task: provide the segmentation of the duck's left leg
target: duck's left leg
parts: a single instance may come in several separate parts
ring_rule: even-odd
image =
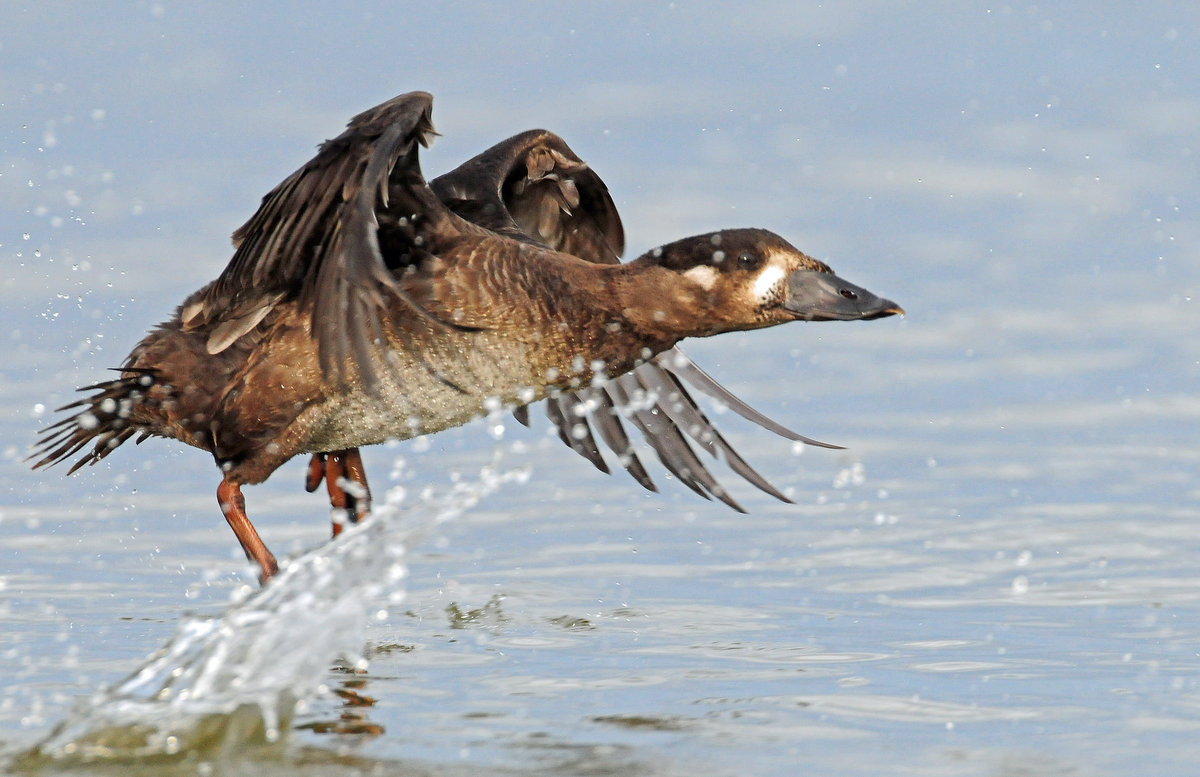
[[[314,453],[309,463],[305,487],[308,492],[314,492],[323,480],[326,484],[332,508],[341,512],[332,520],[332,534],[336,537],[343,528],[344,521],[337,518],[342,516],[355,524],[369,514],[371,497],[360,452],[358,447],[325,453]]]
[[[218,487],[217,494],[219,504],[227,521],[237,537],[248,559],[255,561],[259,564],[261,571],[259,579],[261,585],[278,572],[278,565],[276,559],[263,542],[247,516],[245,508],[245,501],[238,482],[226,476]]]

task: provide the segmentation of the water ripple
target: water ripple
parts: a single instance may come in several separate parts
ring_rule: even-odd
[[[43,760],[84,762],[227,752],[240,745],[276,742],[302,704],[321,690],[331,664],[340,660],[356,671],[365,669],[367,663],[362,651],[367,621],[387,612],[378,608],[381,597],[389,606],[403,601],[407,548],[432,525],[458,515],[505,482],[525,480],[525,470],[499,472],[489,464],[475,481],[459,481],[446,495],[428,495],[415,506],[431,517],[410,528],[398,527],[403,489],[394,489],[367,520],[344,531],[340,537],[286,563],[266,588],[240,592],[243,598],[218,616],[189,616],[182,621],[174,637],[125,680],[95,695],[19,761],[28,766]]]

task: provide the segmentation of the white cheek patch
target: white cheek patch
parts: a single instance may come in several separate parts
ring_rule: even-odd
[[[787,271],[783,265],[782,261],[774,256],[769,256],[767,265],[761,270],[752,287],[752,293],[754,304],[763,305],[776,298],[780,284],[787,275]]]
[[[718,272],[714,267],[707,265],[699,265],[688,270],[683,273],[684,276],[701,287],[706,291],[710,291],[714,286],[717,280]]]

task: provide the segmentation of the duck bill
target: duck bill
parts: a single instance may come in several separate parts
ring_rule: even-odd
[[[789,273],[787,284],[787,295],[782,307],[798,319],[811,321],[854,320],[870,320],[904,313],[903,309],[893,301],[878,296],[831,273],[802,270]]]

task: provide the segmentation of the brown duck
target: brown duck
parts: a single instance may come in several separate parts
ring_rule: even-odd
[[[278,566],[246,515],[241,485],[259,483],[297,454],[312,454],[306,485],[311,492],[325,479],[332,503],[356,521],[369,511],[369,491],[357,447],[441,431],[477,417],[501,403],[526,422],[528,404],[543,400],[565,443],[607,472],[593,429],[640,484],[655,489],[628,438],[622,418],[641,431],[666,467],[701,496],[715,496],[738,510],[683,436],[722,456],[740,476],[778,498],[787,500],[739,457],[701,412],[682,383],[716,396],[742,415],[785,437],[815,444],[754,411],[715,382],[674,347],[678,340],[797,321],[874,319],[904,312],[897,304],[840,279],[826,266],[764,229],[731,229],[678,240],[621,265],[624,237],[619,217],[603,182],[557,136],[541,130],[518,134],[427,185],[418,164],[418,148],[432,136],[431,95],[414,91],[355,116],[344,133],[322,145],[316,156],[267,195],[255,215],[234,234],[235,254],[219,278],[186,299],[172,318],[152,331],[126,359],[119,378],[82,389],[94,394],[63,408],[77,412],[42,431],[34,467],[50,466],[92,445],[71,470],[97,462],[130,437],[167,436],[211,452],[222,473],[217,500],[248,557],[258,563],[265,581]]]

